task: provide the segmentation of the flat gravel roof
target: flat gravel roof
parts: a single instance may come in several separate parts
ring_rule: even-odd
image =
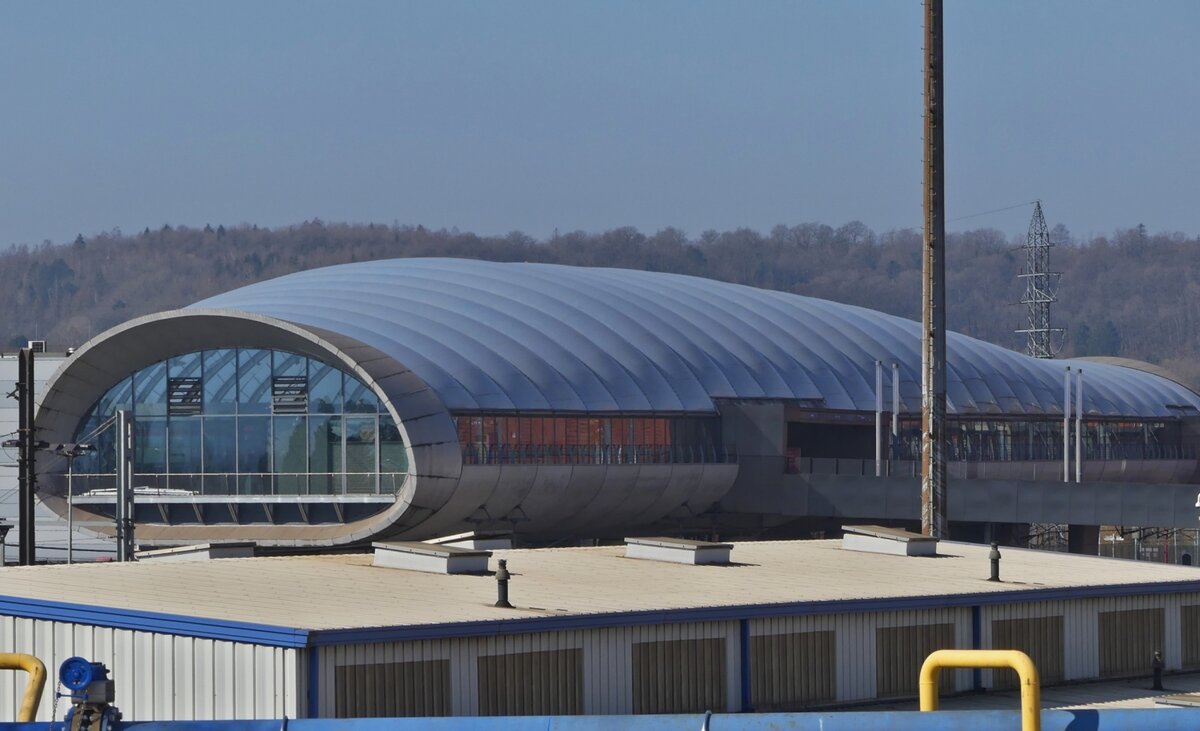
[[[744,616],[766,613],[819,613],[927,606],[981,604],[1091,595],[1200,591],[1200,568],[1007,548],[1002,548],[1001,583],[987,582],[989,545],[941,542],[938,557],[907,557],[842,550],[840,540],[744,542],[734,544],[731,565],[688,565],[623,558],[624,547],[525,549],[492,552],[491,568],[499,557],[508,559],[512,609],[495,609],[496,583],[489,575],[446,575],[372,566],[371,554],[213,560],[192,562],[109,563],[0,568],[0,613],[13,613],[11,606],[25,606],[25,616],[34,616],[40,604],[108,608],[123,614],[155,613],[228,622],[261,624],[310,631],[420,626],[554,618],[597,619],[603,615],[656,614],[639,621],[688,621],[687,612],[742,609]]]

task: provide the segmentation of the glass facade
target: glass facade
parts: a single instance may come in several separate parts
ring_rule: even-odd
[[[1061,460],[1063,456],[1063,419],[1021,420],[964,419],[949,419],[947,433],[949,457],[952,461],[978,462],[1008,461]],[[1194,458],[1194,451],[1183,446],[1180,422],[1174,421],[1091,420],[1085,419],[1083,423],[1082,457],[1087,460],[1109,460],[1132,459],[1144,460]],[[919,420],[901,419],[899,443],[893,447],[894,460],[920,460],[920,424]],[[1072,420],[1071,433],[1071,449],[1075,450],[1075,426]]]
[[[408,471],[408,455],[397,425],[371,389],[355,377],[332,366],[293,353],[261,349],[218,349],[186,354],[147,366],[117,383],[99,399],[76,429],[75,440],[92,444],[96,450],[74,460],[74,489],[77,493],[114,486],[115,451],[110,420],[120,408],[132,410],[135,421],[135,485],[197,494],[220,495],[366,495],[395,493]]]
[[[734,456],[723,447],[719,417],[582,416],[578,417],[483,414],[460,414],[455,417],[464,464],[587,464],[720,463],[734,460]]]

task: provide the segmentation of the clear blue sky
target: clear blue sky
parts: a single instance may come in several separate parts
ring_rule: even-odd
[[[798,2],[617,2],[154,2],[6,3],[0,11],[0,245],[64,240],[117,227],[254,223],[275,227],[315,217],[331,221],[406,223],[490,233],[598,230],[630,224],[648,232],[673,225],[696,237],[702,230],[860,220],[879,231],[920,222],[922,4],[917,0]],[[1100,0],[948,0],[946,16],[948,215],[953,218],[1042,197],[1050,224],[1065,223],[1078,236],[1137,225],[1200,235],[1200,82],[1200,4],[1191,0],[1140,2]],[[1024,231],[1028,209],[952,223],[950,228],[993,226],[1010,234]]]

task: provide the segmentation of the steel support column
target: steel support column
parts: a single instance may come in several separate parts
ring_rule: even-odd
[[[125,410],[117,410],[115,428],[117,484],[116,526],[117,534],[117,560],[122,562],[134,560],[134,422],[132,412]]]
[[[34,353],[31,348],[22,348],[18,355],[18,381],[16,389],[18,396],[18,440],[19,448],[18,471],[18,491],[20,531],[18,548],[20,565],[32,565],[36,563],[35,490],[36,492],[34,407],[35,391]]]

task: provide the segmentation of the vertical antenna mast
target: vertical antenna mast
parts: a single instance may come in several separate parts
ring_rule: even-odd
[[[1015,332],[1027,334],[1026,351],[1028,355],[1039,358],[1053,358],[1061,348],[1063,329],[1051,327],[1050,305],[1057,300],[1057,287],[1062,274],[1049,271],[1049,257],[1052,244],[1039,200],[1037,200],[1023,249],[1026,255],[1025,271],[1018,276],[1025,282],[1025,291],[1020,302],[1027,307],[1027,320],[1026,327]]]

